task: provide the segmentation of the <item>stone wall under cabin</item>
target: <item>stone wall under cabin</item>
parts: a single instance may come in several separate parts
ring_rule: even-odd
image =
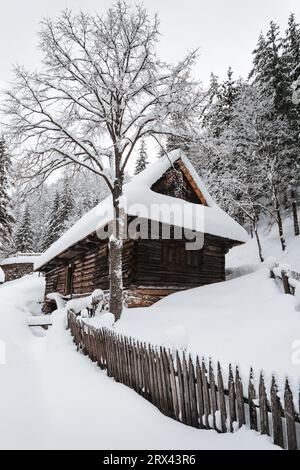
[[[31,274],[33,271],[33,263],[15,263],[13,264],[1,265],[2,270],[4,271],[5,277],[5,282],[14,280],[22,277],[23,276],[27,274]]]

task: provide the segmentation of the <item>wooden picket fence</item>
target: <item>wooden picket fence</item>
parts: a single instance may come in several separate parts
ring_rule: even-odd
[[[274,266],[276,267],[270,270],[271,278],[281,280],[282,282],[284,293],[287,294],[295,295],[295,287],[296,283],[300,282],[300,273],[297,272],[293,270],[281,270],[279,275],[277,271],[278,266]]]
[[[237,428],[246,424],[251,429],[273,437],[273,443],[283,448],[293,450],[297,449],[297,436],[300,441],[299,416],[296,412],[293,397],[288,380],[286,380],[282,405],[275,379],[273,376],[269,395],[267,392],[263,375],[261,373],[257,390],[254,384],[252,368],[250,372],[247,397],[244,393],[243,386],[238,367],[234,369],[229,364],[228,387],[225,387],[220,362],[215,372],[211,359],[208,363],[204,358],[193,360],[191,356],[181,352],[172,353],[164,347],[159,348],[116,333],[106,328],[97,329],[78,319],[73,312],[68,311],[68,325],[78,350],[81,350],[102,369],[106,369],[109,376],[133,389],[139,394],[156,406],[162,413],[182,423],[201,429],[214,429],[218,432],[232,432]]]

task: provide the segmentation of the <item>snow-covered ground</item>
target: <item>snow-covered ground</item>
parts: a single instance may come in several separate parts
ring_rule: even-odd
[[[296,397],[298,396],[300,373],[300,301],[289,295],[284,295],[281,282],[270,279],[269,266],[275,261],[287,263],[293,268],[300,271],[300,237],[293,237],[291,219],[284,223],[288,249],[282,254],[275,226],[269,233],[265,230],[262,242],[266,263],[260,264],[255,240],[251,240],[246,244],[232,249],[228,255],[227,264],[232,279],[225,282],[202,287],[171,295],[149,308],[130,309],[125,312],[122,318],[116,325],[117,331],[155,344],[173,345],[175,335],[179,347],[181,340],[191,353],[210,357],[215,361],[219,360],[226,371],[229,362],[239,365],[246,385],[251,365],[257,377],[262,369],[265,373],[268,385],[273,372],[278,380],[279,385],[283,384],[286,376],[290,377],[291,385]],[[181,330],[181,335],[173,331],[177,325],[177,332]]]
[[[270,261],[270,263],[275,260],[278,262],[290,264],[294,270],[300,272],[300,236],[295,237],[293,231],[293,224],[291,218],[286,218],[283,223],[284,230],[284,234],[287,244],[286,252],[282,252],[280,241],[278,235],[278,229],[276,225],[274,225],[270,228],[263,223],[259,230],[263,255],[264,259]],[[226,260],[226,264],[229,269],[234,268],[239,268],[244,269],[251,266],[258,267],[259,259],[257,245],[255,238],[249,240],[246,244],[236,247],[229,252]],[[300,217],[300,210],[299,212],[299,219]]]
[[[254,432],[243,429],[234,434],[219,435],[214,431],[202,431],[182,425],[162,415],[156,408],[127,387],[116,383],[94,364],[81,354],[77,353],[69,333],[64,329],[64,311],[58,311],[53,316],[53,326],[45,334],[37,327],[31,329],[26,325],[29,313],[38,314],[43,293],[43,279],[33,275],[0,286],[0,338],[6,350],[6,361],[2,355],[0,363],[0,449],[17,448],[49,448],[136,449],[141,448],[150,449],[258,449],[275,448],[268,437],[262,437]]]

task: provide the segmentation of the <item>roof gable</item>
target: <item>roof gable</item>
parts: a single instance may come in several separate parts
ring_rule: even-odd
[[[163,175],[151,186],[151,190],[157,193],[181,199],[194,204],[202,204],[208,206],[207,202],[200,189],[197,185],[189,171],[183,162],[181,158],[177,159],[173,165],[167,169]]]

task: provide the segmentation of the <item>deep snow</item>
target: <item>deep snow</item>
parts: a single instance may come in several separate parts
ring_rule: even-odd
[[[33,275],[7,283],[0,287],[0,324],[1,340],[5,342],[7,363],[0,366],[0,449],[33,448],[49,448],[136,449],[141,448],[150,449],[256,449],[275,448],[268,437],[262,437],[252,431],[242,429],[234,434],[219,435],[214,431],[202,431],[185,426],[164,416],[152,405],[125,386],[116,383],[81,354],[77,353],[69,333],[65,329],[65,312],[61,310],[52,315],[53,326],[46,334],[37,329],[27,327],[27,318],[30,312],[38,315],[43,291],[43,279]]]

